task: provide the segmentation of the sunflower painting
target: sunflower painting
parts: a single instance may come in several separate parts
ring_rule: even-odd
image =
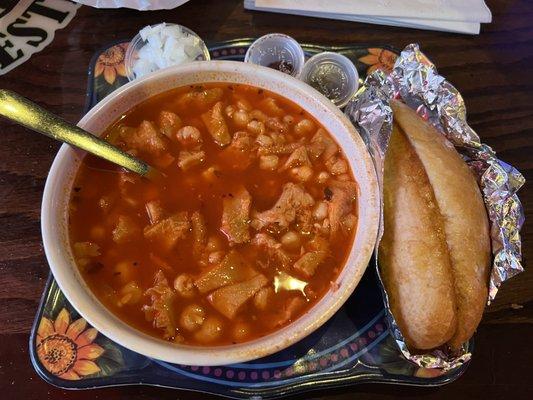
[[[101,53],[96,62],[95,69],[95,76],[98,77],[103,75],[104,79],[109,85],[113,85],[118,76],[122,77],[126,77],[126,70],[124,62],[127,46],[128,48],[128,43],[120,43],[109,48],[102,53]]]
[[[368,54],[357,59],[364,64],[369,65],[365,74],[369,75],[376,70],[380,69],[387,73],[391,72],[393,68],[398,55],[390,50],[379,48],[368,48]]]
[[[80,318],[72,322],[69,312],[63,307],[54,321],[42,316],[38,329],[36,340],[36,347],[38,358],[46,370],[62,379],[71,380],[78,380],[96,374],[101,370],[96,361],[104,352],[104,348],[97,344],[93,343],[98,333],[95,328],[88,328],[85,319]]]

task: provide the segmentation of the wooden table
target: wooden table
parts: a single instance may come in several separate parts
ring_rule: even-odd
[[[518,167],[529,181],[533,182],[533,10],[530,0],[488,1],[493,14],[494,23],[483,27],[480,36],[473,36],[412,30],[246,11],[239,0],[193,1],[173,11],[139,12],[128,10],[98,10],[83,6],[68,27],[57,32],[53,43],[24,64],[0,78],[0,86],[19,92],[72,122],[80,120],[85,100],[87,66],[96,49],[116,39],[130,38],[144,25],[163,21],[180,23],[191,28],[208,41],[260,35],[271,32],[284,32],[302,41],[330,44],[364,43],[391,44],[399,48],[416,41],[444,75],[460,89],[466,101],[470,123],[486,143],[493,147],[501,158]],[[77,392],[69,392],[49,386],[37,376],[30,363],[28,353],[28,335],[49,270],[43,252],[39,223],[41,195],[47,174],[59,144],[1,119],[0,162],[0,392],[3,399],[85,398],[174,399],[213,398],[193,393],[145,387],[133,387]],[[466,398],[533,398],[531,371],[533,364],[533,270],[528,270],[503,286],[496,301],[487,311],[476,337],[476,349],[470,368],[456,383],[440,388],[428,389],[367,384],[303,395],[297,398],[346,399],[356,397],[374,399],[421,396],[430,399]],[[527,222],[522,232],[525,264],[533,257],[533,230]],[[519,193],[528,217],[533,221],[533,191],[527,184]]]

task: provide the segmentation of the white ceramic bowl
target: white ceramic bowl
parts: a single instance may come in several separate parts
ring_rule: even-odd
[[[327,321],[337,311],[353,292],[366,268],[373,250],[378,226],[378,192],[374,168],[363,142],[350,122],[329,100],[301,81],[272,69],[241,62],[217,61],[207,61],[166,68],[125,85],[108,96],[87,113],[78,125],[92,133],[99,135],[122,114],[149,97],[176,87],[211,82],[238,83],[247,84],[272,91],[298,104],[317,119],[335,137],[347,156],[359,187],[358,208],[359,215],[356,234],[347,262],[337,279],[338,289],[332,289],[313,307],[301,317],[289,325],[262,338],[236,345],[209,347],[201,347],[173,344],[150,336],[128,325],[106,309],[92,293],[84,281],[75,264],[69,244],[68,229],[68,206],[70,193],[78,166],[84,153],[66,145],[62,146],[55,159],[46,182],[42,206],[41,225],[45,252],[54,277],[69,301],[90,324],[103,334],[125,347],[149,357],[173,363],[192,365],[220,365],[247,361],[271,354],[283,349],[307,336]]]

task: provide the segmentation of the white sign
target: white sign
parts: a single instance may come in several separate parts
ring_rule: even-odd
[[[129,8],[144,11],[149,10],[172,9],[177,7],[185,3],[190,0],[73,0],[79,3],[97,8]]]
[[[74,16],[80,5],[66,0],[1,0],[0,5],[0,75],[4,74],[26,61],[35,53],[40,51],[53,41],[55,31],[66,26]]]

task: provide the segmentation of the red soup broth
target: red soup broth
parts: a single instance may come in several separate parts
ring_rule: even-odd
[[[91,156],[84,158],[74,183],[70,203],[70,242],[81,274],[99,300],[123,321],[157,338],[192,345],[223,345],[248,341],[269,334],[291,323],[318,302],[334,283],[348,255],[353,240],[357,217],[357,187],[345,156],[330,134],[304,110],[279,95],[246,85],[207,84],[174,89],[148,99],[125,114],[107,129],[104,136],[108,141],[155,166],[166,176],[158,182],[150,181]]]

